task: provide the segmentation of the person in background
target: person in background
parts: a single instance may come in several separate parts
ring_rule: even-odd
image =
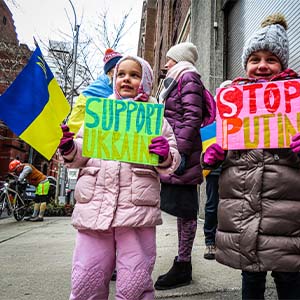
[[[198,198],[197,185],[202,183],[203,179],[202,174],[202,169],[200,165],[200,156],[202,149],[201,138],[199,134],[203,116],[203,85],[201,81],[201,77],[195,66],[198,56],[198,52],[196,46],[189,42],[184,42],[176,45],[170,48],[167,53],[167,62],[165,66],[167,70],[166,78],[164,80],[164,87],[159,97],[160,102],[164,104],[165,108],[164,115],[172,127],[174,132],[181,157],[181,164],[174,174],[160,176],[161,180],[161,209],[165,212],[177,217],[178,247],[178,254],[173,261],[173,265],[167,273],[159,276],[155,284],[156,290],[165,290],[175,288],[180,286],[189,285],[192,279],[192,268],[191,257],[192,249],[197,228]]]
[[[35,168],[32,164],[26,163],[22,163],[18,160],[14,159],[9,164],[9,171],[16,174],[18,177],[18,181],[22,183],[25,179],[28,183],[36,187],[34,202],[35,202],[32,216],[31,216],[23,220],[34,222],[40,222],[44,221],[44,214],[46,210],[48,200],[48,195],[50,184],[47,178],[48,177]]]
[[[117,62],[121,59],[122,55],[109,47],[105,52],[103,60],[104,64],[104,72],[91,84],[80,94],[72,110],[67,123],[69,127],[71,132],[77,133],[81,126],[84,121],[86,101],[87,97],[99,97],[108,98],[113,92],[112,85],[112,81],[114,72],[114,68]]]
[[[204,168],[215,168],[222,163],[222,169],[219,182],[218,226],[216,236],[216,260],[221,263],[242,270],[242,299],[264,299],[267,272],[271,270],[271,275],[274,279],[279,299],[300,299],[300,196],[300,132],[292,136],[290,148],[269,149],[224,150],[217,144],[210,145],[202,156],[202,163]],[[250,84],[280,80],[298,79],[300,75],[288,68],[289,46],[287,34],[287,23],[284,16],[280,14],[274,14],[266,18],[262,23],[262,27],[247,40],[243,48],[242,63],[248,78],[238,78],[233,81],[232,86]]]
[[[73,258],[71,300],[88,299],[108,299],[110,278],[115,266],[117,270],[116,293],[116,299],[145,300],[154,299],[154,290],[151,276],[156,258],[156,225],[162,224],[160,206],[160,189],[159,174],[168,174],[174,172],[180,164],[180,156],[177,148],[175,136],[168,122],[164,118],[162,129],[162,135],[154,138],[149,146],[149,152],[159,155],[159,162],[157,166],[91,158],[82,157],[83,125],[78,133],[76,139],[72,139],[75,134],[70,132],[68,126],[62,125],[63,135],[59,148],[67,167],[81,168],[79,178],[75,188],[76,202],[72,217],[72,224],[77,230],[76,244]],[[114,94],[109,98],[130,101],[137,101],[157,103],[156,99],[150,97],[153,83],[153,73],[149,64],[141,58],[136,56],[125,56],[117,63],[113,82]]]
[[[219,187],[219,177],[221,170],[221,166],[215,170],[203,170],[203,174],[206,180],[206,197],[207,199],[205,205],[205,216],[203,230],[204,230],[205,242],[206,247],[204,254],[204,259],[213,260],[215,259],[215,253],[216,249],[215,244],[215,236],[218,222],[217,217],[217,211],[219,200],[219,195],[218,191]],[[204,147],[205,141],[204,142],[205,131],[214,128],[214,133],[213,140],[216,141],[216,134],[215,129],[216,124],[215,123],[211,125],[213,126],[208,126],[201,128],[201,133],[204,152],[207,147],[208,146]],[[227,87],[231,84],[232,80],[226,80],[220,84],[220,88]],[[210,142],[212,139],[210,136]]]

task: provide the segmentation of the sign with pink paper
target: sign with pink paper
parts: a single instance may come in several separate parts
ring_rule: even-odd
[[[241,85],[217,89],[217,142],[224,149],[252,149],[275,148],[288,148],[291,141],[291,137],[300,131],[300,79],[292,79],[294,80],[279,81]]]

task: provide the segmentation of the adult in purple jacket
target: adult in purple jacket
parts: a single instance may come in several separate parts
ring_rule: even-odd
[[[200,155],[202,151],[202,146],[201,137],[199,133],[203,117],[203,93],[204,87],[201,81],[201,76],[195,67],[195,63],[198,58],[198,52],[196,46],[189,42],[184,42],[171,47],[167,53],[167,62],[165,66],[167,73],[164,82],[164,87],[158,100],[165,105],[165,117],[173,129],[182,161],[178,169],[171,175],[161,175],[161,209],[166,212],[177,217],[178,243],[178,254],[175,258],[172,267],[166,274],[159,276],[155,284],[156,290],[164,290],[190,284],[192,276],[191,253],[197,227],[198,199],[197,185],[203,183],[202,170],[200,164]]]

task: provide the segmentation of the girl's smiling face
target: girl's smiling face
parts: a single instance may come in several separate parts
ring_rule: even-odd
[[[277,56],[270,52],[265,50],[260,50],[262,51],[253,52],[250,56],[247,62],[246,69],[246,73],[248,78],[263,79],[269,80],[275,75],[281,72],[282,68],[281,63]]]
[[[116,89],[122,98],[133,98],[137,96],[138,94],[139,88],[142,78],[142,68],[140,64],[136,61],[131,59],[127,59],[123,61],[122,61],[119,66],[117,71],[116,78]]]

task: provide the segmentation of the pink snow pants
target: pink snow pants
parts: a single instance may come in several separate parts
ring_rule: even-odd
[[[117,271],[116,292],[116,299],[121,300],[154,300],[154,294],[153,284],[151,276],[156,258],[156,231],[155,227],[140,228],[118,227],[105,231],[83,230],[78,230],[76,240],[73,258],[72,275],[72,283],[70,300],[107,300],[109,293],[109,285],[111,277],[115,267]]]

